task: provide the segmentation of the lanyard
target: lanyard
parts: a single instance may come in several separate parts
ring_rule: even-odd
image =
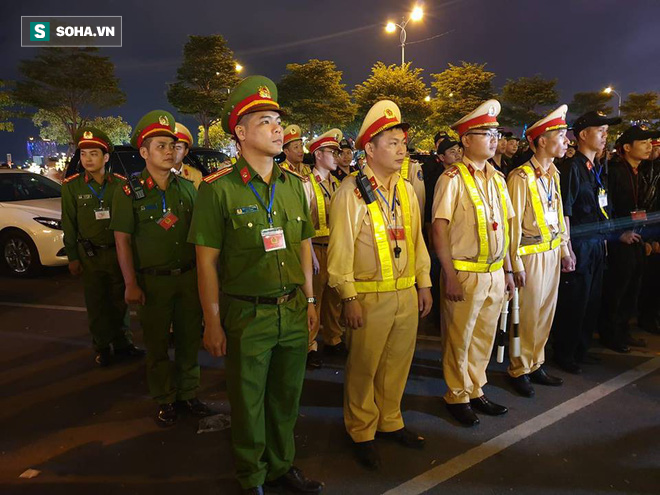
[[[162,209],[163,213],[166,213],[167,211],[166,199],[164,191],[159,191],[161,196],[162,204]]]
[[[551,209],[552,205],[552,201],[554,190],[554,183],[551,178],[549,181],[549,186],[551,187],[546,187],[545,183],[542,177],[539,177],[539,180],[547,196],[548,201],[548,205]]]
[[[97,198],[102,206],[103,204],[103,199],[104,193],[107,185],[107,181],[102,187],[100,193],[97,193],[90,183],[87,184],[89,188],[92,192]]]
[[[319,182],[320,187],[322,188],[327,198],[330,199],[331,196],[329,191],[327,189],[323,184],[322,182]]]
[[[592,163],[590,167],[588,167],[591,172],[593,172],[595,178],[598,184],[600,189],[604,189],[602,184],[601,177],[603,169],[603,167],[600,167],[598,172],[596,172],[596,165]]]
[[[272,208],[275,195],[275,189],[276,183],[273,183],[271,188],[270,201],[267,207],[265,203],[251,182],[247,183],[255,195],[260,204],[265,208],[267,213],[268,221],[271,227],[273,226],[272,212]]]
[[[393,221],[396,227],[396,215],[395,208],[397,203],[397,199],[396,197],[397,191],[395,187],[394,191],[393,196],[393,201],[391,206],[391,208],[389,203],[385,197],[380,190],[381,189],[376,189],[377,192],[383,200],[387,206],[387,209],[392,211],[391,212],[391,222],[389,221],[387,222],[391,225]]]

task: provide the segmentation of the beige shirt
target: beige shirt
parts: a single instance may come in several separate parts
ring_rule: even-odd
[[[286,160],[280,164],[280,166],[296,173],[303,176],[308,176],[311,172],[311,168],[307,165],[302,162],[298,168]]]
[[[366,202],[359,195],[356,185],[356,177],[351,175],[345,178],[331,199],[330,216],[330,238],[328,256],[329,286],[337,288],[342,299],[357,295],[354,285],[354,281],[378,281],[383,279],[370,216]],[[395,241],[390,239],[390,255],[392,259],[395,279],[405,276],[415,275],[418,288],[431,287],[430,260],[422,235],[419,205],[415,200],[414,189],[408,181],[404,181],[410,204],[411,214],[411,228],[415,262],[413,266],[409,266],[409,257],[406,240],[398,240],[398,247],[402,250],[398,259],[394,255]],[[363,170],[372,183],[377,200],[386,223],[392,218],[386,203],[377,191],[381,193],[391,206],[394,195],[395,186],[400,176],[396,173],[391,182],[392,186],[390,190],[383,184],[379,183],[368,165]],[[403,218],[400,204],[398,200],[395,207],[396,226],[403,227]]]
[[[518,253],[518,248],[522,245],[537,244],[541,242],[541,233],[535,217],[530,195],[527,176],[525,172],[519,167],[512,171],[508,177],[507,186],[516,215],[511,222],[511,238],[510,249],[513,271],[518,272],[524,271],[522,260]],[[559,218],[561,214],[560,205],[562,200],[558,186],[559,180],[559,172],[552,163],[545,173],[540,164],[534,156],[524,165],[531,165],[536,173],[536,186],[545,215],[551,208],[557,212],[558,223],[547,225],[553,239],[561,235],[561,249],[562,257],[569,256],[568,243],[569,236],[566,231],[560,231]],[[548,203],[548,192],[552,195],[551,204]]]
[[[415,160],[409,160],[408,176],[403,178],[408,180],[412,185],[418,200],[419,206],[422,213],[425,211],[426,193],[421,163]]]
[[[330,200],[340,185],[339,181],[333,176],[329,174],[327,179],[323,181],[315,168],[309,181],[305,183],[305,187],[311,215],[315,231],[320,228],[318,203],[314,187],[311,182],[313,180],[318,184],[323,194],[326,212],[326,226],[329,226],[329,222]],[[328,243],[328,236],[313,238],[313,242]]]
[[[446,219],[449,223],[449,238],[452,260],[478,261],[480,243],[476,212],[473,201],[457,167],[452,166],[439,177],[435,187],[433,203],[433,219]],[[463,162],[472,174],[480,197],[484,205],[489,245],[489,254],[486,262],[490,264],[502,260],[505,256],[504,221],[501,200],[501,194],[496,181],[500,181],[504,188],[508,219],[513,218],[515,214],[507,191],[504,176],[493,167],[490,163],[486,163],[484,170],[477,170],[470,158],[464,157]]]

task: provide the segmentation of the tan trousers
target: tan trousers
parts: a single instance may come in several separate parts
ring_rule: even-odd
[[[519,332],[521,353],[520,357],[511,357],[508,372],[513,378],[536,371],[544,362],[545,358],[544,349],[548,339],[554,317],[556,307],[561,269],[560,248],[549,251],[523,256],[522,260],[526,274],[526,283],[524,288],[519,289],[519,297],[520,317]]]
[[[349,350],[345,371],[344,404],[344,420],[347,431],[355,443],[374,440],[376,431],[389,432],[400,430],[404,426],[400,405],[413,358],[418,324],[418,302],[416,288],[411,288],[395,292],[359,294],[358,299],[362,306],[364,326],[357,329],[347,329],[347,342]]]
[[[313,280],[313,286],[314,294],[317,299],[317,305],[319,316],[316,326],[309,332],[309,351],[318,350],[318,344],[316,340],[320,330],[323,340],[326,345],[336,345],[340,343],[344,330],[339,323],[342,305],[340,296],[337,291],[328,286],[327,253],[327,246],[313,244],[313,248],[318,259],[320,268],[319,273],[314,275]]]
[[[501,269],[492,273],[458,272],[458,278],[463,287],[466,300],[459,302],[450,302],[441,293],[442,315],[441,323],[444,353],[443,358],[443,372],[448,388],[444,398],[447,404],[466,403],[483,395],[482,387],[487,383],[486,370],[491,354],[496,334],[497,325],[505,290],[504,271]]]

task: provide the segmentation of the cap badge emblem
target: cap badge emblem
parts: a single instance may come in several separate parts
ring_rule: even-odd
[[[164,126],[169,126],[169,120],[167,116],[163,115],[159,116],[159,123]]]
[[[92,139],[93,137],[93,133],[90,131],[85,131],[83,134],[83,138],[86,139]]]
[[[271,94],[269,89],[265,86],[260,86],[258,89],[258,93],[261,98],[271,99]]]

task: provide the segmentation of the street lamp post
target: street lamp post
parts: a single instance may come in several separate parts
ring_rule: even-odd
[[[408,18],[403,17],[400,24],[389,21],[386,26],[386,31],[389,33],[393,33],[397,27],[400,29],[401,57],[401,64],[403,68],[405,61],[405,47],[407,36],[406,27],[410,21],[418,21],[422,19],[423,15],[423,9],[417,5],[413,10]]]
[[[618,98],[617,112],[617,116],[620,117],[621,113],[620,109],[622,101],[620,93],[619,93],[610,86],[609,86],[602,91],[606,94],[609,94],[614,93]]]

